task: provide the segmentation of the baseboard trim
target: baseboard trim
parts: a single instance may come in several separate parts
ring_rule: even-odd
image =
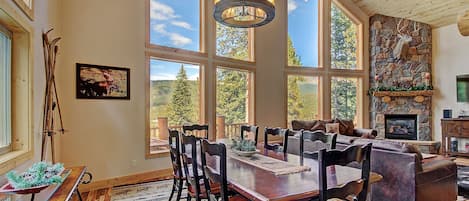
[[[126,185],[140,183],[169,179],[172,178],[173,171],[170,167],[169,169],[165,169],[141,173],[125,176],[101,180],[94,182],[89,183],[91,184],[82,184],[78,187],[81,193],[88,192],[95,190],[113,187],[116,186]]]

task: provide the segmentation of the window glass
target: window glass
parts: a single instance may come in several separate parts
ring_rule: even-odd
[[[252,60],[251,55],[251,43],[252,37],[251,35],[252,29],[247,29],[230,27],[217,23],[216,27],[216,54],[219,56],[227,57],[240,60],[250,61]]]
[[[158,45],[195,51],[200,51],[200,1],[194,0],[150,0],[150,43]]]
[[[318,40],[319,11],[318,0],[288,0],[288,39],[287,43],[288,49],[288,66],[295,66],[316,67],[319,65],[318,58],[318,51],[319,47]]]
[[[167,151],[167,129],[174,129],[182,131],[182,125],[189,124],[199,123],[200,93],[200,65],[177,62],[173,62],[154,59],[151,59],[150,64],[150,148],[151,154],[163,151]]]
[[[306,76],[292,75],[288,75],[288,120],[289,124],[292,120],[305,120],[318,119],[319,117],[319,79],[318,77]]]
[[[7,147],[11,144],[11,97],[11,39],[8,33],[0,30],[0,148]]]
[[[357,69],[357,35],[358,25],[353,22],[338,6],[332,3],[331,8],[331,64],[332,68],[341,69]]]
[[[353,120],[356,125],[358,120],[357,111],[357,106],[360,100],[358,94],[358,90],[362,89],[360,85],[360,78],[349,78],[333,77],[331,80],[331,112],[333,118],[338,118],[342,119]]]
[[[239,70],[224,68],[217,68],[217,92],[216,96],[217,104],[216,110],[218,119],[217,123],[220,123],[220,117],[224,122],[224,131],[217,131],[218,136],[223,135],[226,137],[232,138],[240,135],[240,126],[249,123],[249,114],[248,114],[250,103],[249,104],[250,89],[249,85],[252,83],[249,72]]]

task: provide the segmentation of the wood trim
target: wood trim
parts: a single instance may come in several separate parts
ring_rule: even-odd
[[[214,67],[216,68],[220,67],[224,67],[232,69],[246,71],[255,72],[256,70],[256,68],[251,66],[246,66],[239,64],[228,63],[220,62],[213,62]]]
[[[140,173],[135,174],[126,176],[105,179],[93,182],[89,184],[83,184],[79,186],[79,189],[82,193],[100,189],[113,187],[116,186],[127,185],[155,181],[168,179],[172,178],[173,170],[170,168],[164,169],[159,170]]]
[[[372,95],[376,97],[390,96],[397,97],[401,97],[406,96],[404,97],[419,96],[431,96],[435,93],[434,92],[433,90],[421,90],[417,91],[374,91]]]
[[[18,7],[23,11],[30,20],[34,21],[34,7],[35,3],[33,2],[36,0],[31,0],[31,7],[30,7],[22,0],[13,0]]]
[[[201,57],[207,57],[208,54],[203,52],[196,52],[188,50],[175,48],[171,47],[162,46],[153,44],[151,44],[148,42],[146,42],[145,47],[151,51],[153,50],[167,52],[167,53],[183,55]]]
[[[213,60],[214,58],[214,62],[220,62],[231,63],[235,63],[239,65],[250,66],[256,67],[256,62],[252,61],[248,61],[235,59],[227,57],[220,56],[214,55]]]

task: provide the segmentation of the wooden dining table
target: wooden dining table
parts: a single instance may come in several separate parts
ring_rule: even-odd
[[[231,157],[232,151],[227,151],[227,177],[230,188],[236,191],[250,200],[259,201],[273,201],[296,200],[300,200],[319,196],[318,160],[304,158],[302,165],[299,156],[291,154],[286,154],[269,150],[265,150],[260,146],[260,154],[294,164],[308,166],[310,170],[292,174],[276,175],[270,171],[257,167],[238,159],[238,157]],[[328,188],[336,187],[361,178],[361,170],[356,168],[335,165],[327,168],[328,176],[327,174]],[[381,180],[382,176],[376,173],[372,172],[370,176],[370,185]]]

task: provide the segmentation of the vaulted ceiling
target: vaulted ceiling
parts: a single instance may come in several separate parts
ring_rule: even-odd
[[[380,14],[389,16],[409,19],[429,24],[434,27],[440,27],[456,23],[458,15],[469,9],[469,0],[351,0],[360,8],[369,15]]]

